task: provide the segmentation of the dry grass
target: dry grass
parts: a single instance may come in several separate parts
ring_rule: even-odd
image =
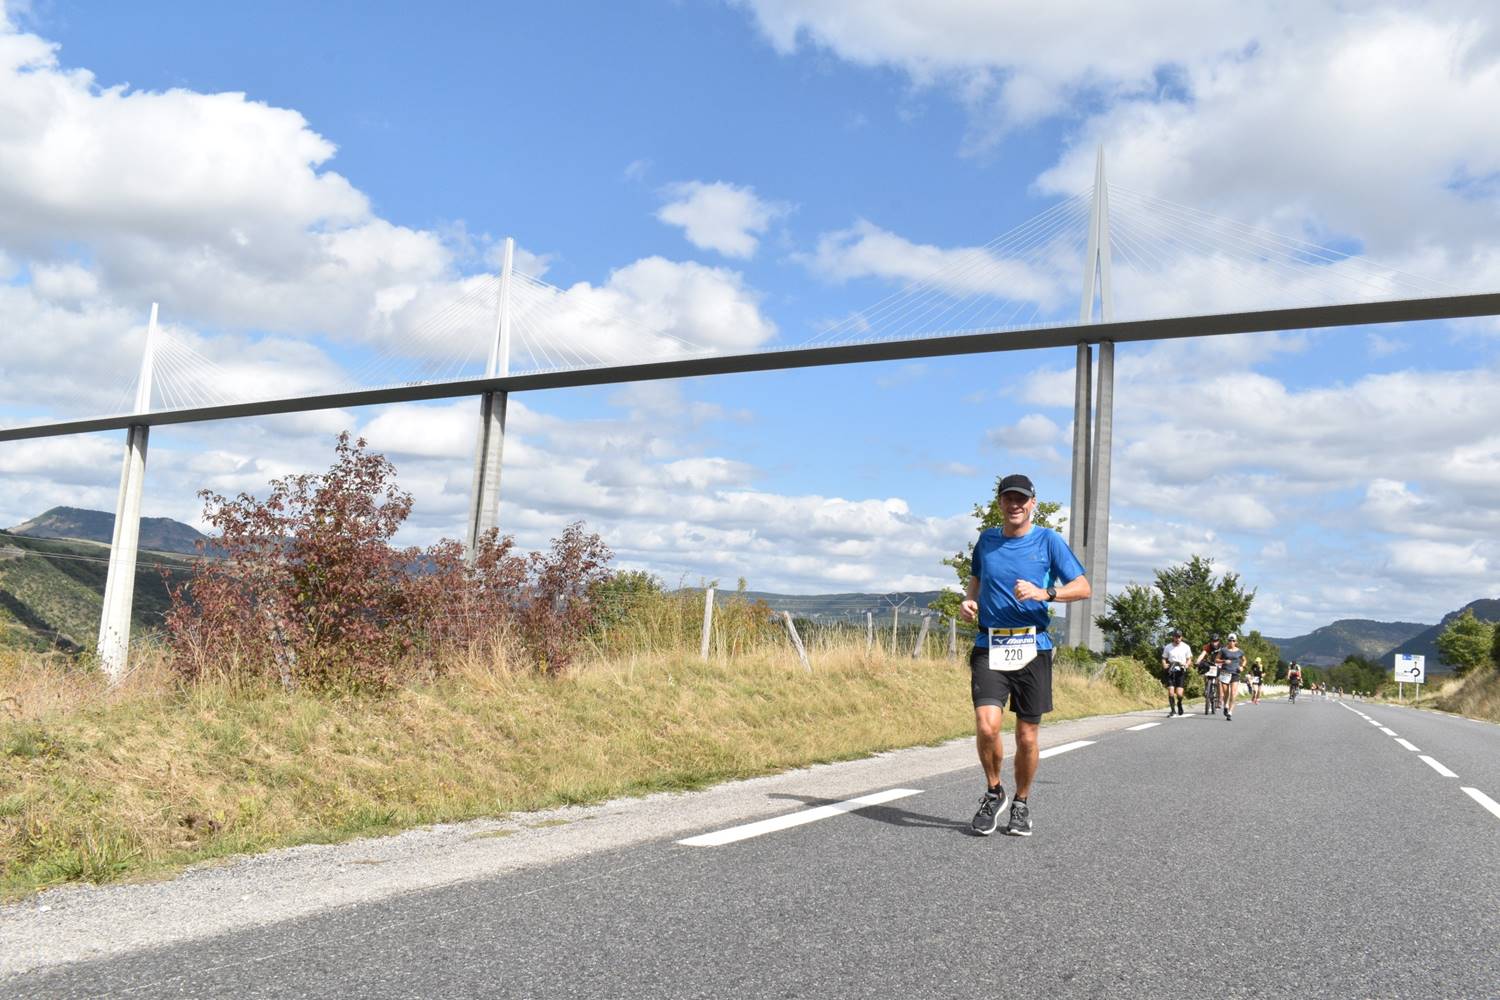
[[[1474,672],[1460,680],[1446,683],[1436,697],[1430,700],[1424,698],[1424,704],[1468,717],[1500,723],[1500,669],[1491,668]]]
[[[0,689],[8,692],[0,735],[0,893],[11,898],[53,884],[150,875],[206,858],[651,791],[687,788],[898,747],[926,744],[969,733],[972,724],[963,667],[952,661],[867,656],[860,646],[820,653],[810,674],[785,650],[763,650],[705,664],[691,654],[637,655],[585,663],[559,679],[513,669],[506,661],[466,656],[443,679],[381,697],[312,695],[276,688],[238,689],[222,684],[179,685],[149,658],[115,691],[64,662],[0,653]],[[1131,710],[1156,700],[1063,668],[1056,676],[1057,718]]]

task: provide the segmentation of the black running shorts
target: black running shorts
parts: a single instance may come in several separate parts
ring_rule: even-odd
[[[1186,679],[1186,672],[1185,668],[1169,668],[1166,673],[1166,686],[1170,688],[1178,688],[1185,687]]]
[[[1039,650],[1035,659],[1023,669],[1009,672],[988,669],[987,649],[977,646],[972,649],[970,659],[972,700],[976,708],[982,705],[996,705],[1014,712],[1018,720],[1033,723],[1040,722],[1042,715],[1053,710],[1052,691],[1052,650]]]

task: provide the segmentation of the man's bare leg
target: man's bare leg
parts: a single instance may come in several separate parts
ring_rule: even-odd
[[[1039,760],[1039,722],[1029,722],[1018,719],[1015,728],[1016,748],[1014,768],[1016,779],[1016,798],[1027,799],[1032,781],[1037,769]]]
[[[976,723],[976,746],[980,762],[985,774],[988,787],[993,788],[1000,784],[1003,761],[1003,742],[1001,734],[1001,727],[1003,719],[1003,708],[997,705],[980,705],[975,707]]]

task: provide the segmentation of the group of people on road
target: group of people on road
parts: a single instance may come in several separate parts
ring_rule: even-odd
[[[1196,654],[1185,640],[1181,629],[1173,629],[1170,641],[1161,651],[1161,660],[1169,703],[1168,717],[1184,715],[1183,701],[1189,668],[1196,667],[1204,678],[1206,715],[1221,710],[1226,721],[1232,721],[1238,687],[1243,682],[1253,703],[1259,703],[1264,677],[1264,666],[1260,658],[1247,662],[1236,633],[1230,632],[1222,643],[1217,635],[1211,637]]]

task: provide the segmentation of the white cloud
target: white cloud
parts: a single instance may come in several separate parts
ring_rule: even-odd
[[[1127,5],[1070,0],[1027,9],[979,0],[810,0],[739,0],[778,52],[821,49],[856,65],[897,68],[920,89],[942,89],[969,110],[971,148],[987,148],[1015,126],[1052,118],[1071,125],[1066,149],[1036,185],[1041,193],[1072,195],[1091,186],[1096,146],[1108,149],[1111,184],[1325,244],[1354,240],[1371,256],[1406,271],[1474,289],[1500,284],[1500,249],[1491,220],[1500,194],[1500,131],[1485,127],[1500,99],[1500,15],[1491,7],[1460,0],[1413,4],[1376,0],[1251,4],[1220,0],[1163,0]],[[1180,274],[1188,255],[1166,247],[1179,289],[1208,288],[1220,301],[1236,288],[1234,267],[1198,252],[1202,276]],[[1259,285],[1294,296],[1312,289],[1280,289],[1265,280]],[[1169,304],[1168,312],[1204,311]],[[1387,273],[1379,283],[1408,281]]]
[[[1434,580],[1468,577],[1476,579],[1493,578],[1492,563],[1478,549],[1476,544],[1461,545],[1420,541],[1397,541],[1390,544],[1391,567],[1397,574],[1409,574]]]
[[[822,234],[815,252],[800,258],[814,273],[836,282],[871,276],[891,281],[929,283],[949,294],[1034,303],[1048,313],[1066,297],[1077,293],[1066,288],[1065,281],[1078,282],[1077,248],[1057,246],[1042,249],[1026,260],[996,255],[985,248],[944,248],[914,242],[860,219],[850,228]],[[943,318],[951,325],[980,325],[977,321],[963,320],[961,315]]]
[[[667,224],[682,228],[687,239],[695,246],[716,251],[726,256],[740,258],[751,258],[758,248],[759,236],[765,233],[772,221],[790,210],[788,206],[759,198],[752,188],[720,181],[711,183],[689,181],[670,185],[664,190],[670,201],[659,210],[657,218]]]
[[[756,348],[773,338],[777,328],[759,309],[759,294],[747,286],[739,272],[652,256],[615,270],[602,286],[582,281],[564,290],[547,288],[534,291],[525,322],[534,330],[534,340],[519,344],[539,367],[563,366],[572,363],[635,363],[687,354]]]

